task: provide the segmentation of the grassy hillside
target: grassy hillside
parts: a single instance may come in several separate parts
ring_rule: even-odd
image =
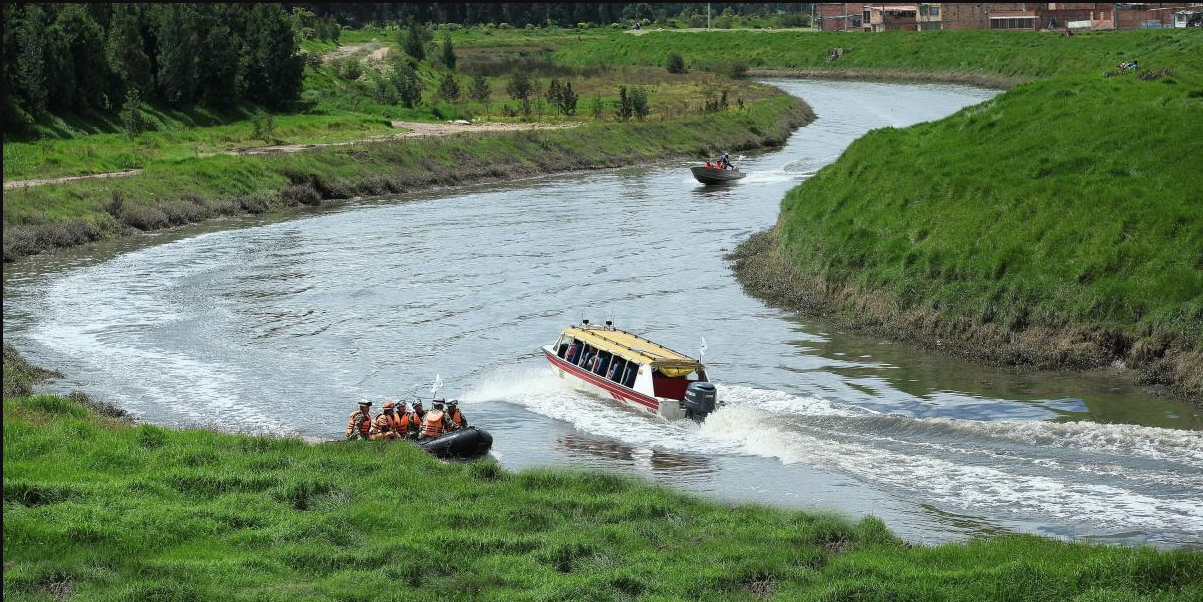
[[[6,346],[3,412],[4,596],[11,600],[310,600],[325,599],[624,600],[628,599],[797,600],[1188,600],[1203,597],[1203,553],[1067,543],[1030,536],[1012,536],[934,547],[904,545],[874,517],[852,524],[834,517],[748,506],[728,507],[612,475],[545,470],[510,473],[491,462],[441,463],[409,444],[368,442],[309,445],[297,439],[227,435],[201,430],[165,430],[147,424],[136,426],[118,413],[103,415],[74,399],[9,391],[8,379],[15,357]]]
[[[680,53],[688,65],[715,70],[733,62],[742,62],[753,68],[818,70],[882,75],[919,74],[974,75],[988,76],[985,81],[1011,81],[1110,69],[1122,61],[1138,59],[1143,66],[1198,72],[1203,71],[1203,34],[1196,31],[1150,30],[1146,31],[1093,33],[1062,37],[1052,32],[983,31],[885,32],[873,34],[746,31],[716,32],[649,32],[640,36],[616,33],[608,38],[591,38],[558,51],[557,58],[569,64],[664,65],[668,53]],[[843,56],[833,61],[827,59],[829,49],[844,48]]]

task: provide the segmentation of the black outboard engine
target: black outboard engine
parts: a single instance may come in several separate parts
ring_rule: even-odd
[[[687,388],[685,393],[684,402],[687,417],[699,421],[704,420],[708,414],[714,411],[717,405],[717,391],[715,386],[708,382],[693,382]]]

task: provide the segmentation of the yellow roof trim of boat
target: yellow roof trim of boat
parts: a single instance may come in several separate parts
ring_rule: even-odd
[[[616,329],[607,329],[599,327],[582,328],[573,327],[565,329],[565,334],[599,349],[611,352],[628,360],[643,364],[653,364],[657,367],[677,366],[684,367],[702,367],[701,363],[694,359],[628,332]]]

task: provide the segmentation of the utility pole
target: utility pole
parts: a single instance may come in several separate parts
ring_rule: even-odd
[[[711,8],[710,3],[707,3],[707,31],[709,31],[711,27]]]

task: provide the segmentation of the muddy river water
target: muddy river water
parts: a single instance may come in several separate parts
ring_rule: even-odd
[[[838,513],[852,518],[873,513],[911,541],[937,542],[1008,530],[1108,541],[1203,548],[1203,411],[1138,390],[1119,372],[1053,374],[984,367],[849,333],[772,308],[744,294],[722,257],[742,239],[774,223],[781,197],[869,129],[936,119],[990,98],[994,92],[959,86],[779,80],[775,84],[809,101],[820,119],[795,133],[785,147],[737,161],[750,175],[736,186],[709,190],[691,180],[686,162],[548,177],[508,184],[352,202],[282,217],[238,219],[29,260],[4,268],[4,337],[38,363],[66,373],[60,388],[77,387],[156,422],[337,437],[356,399],[426,393],[437,371],[472,421],[494,432],[496,457],[507,467],[566,466],[619,470],[714,498]],[[693,355],[706,338],[706,361],[726,405],[703,424],[660,422],[568,388],[553,375],[537,349],[581,317],[606,320]]]

